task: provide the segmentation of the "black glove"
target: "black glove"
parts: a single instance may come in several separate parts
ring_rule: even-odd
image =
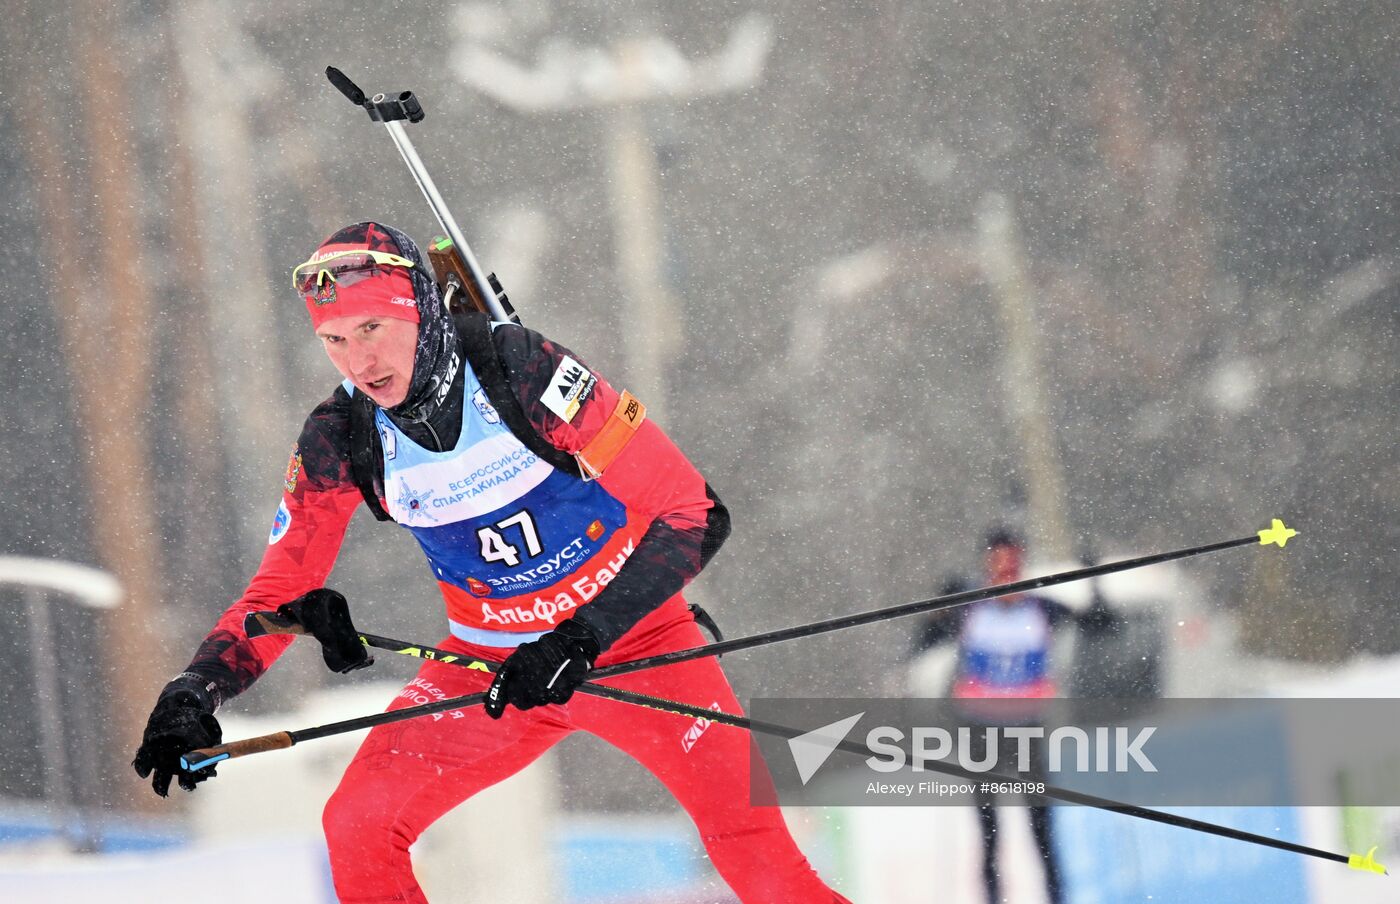
[[[327,588],[319,588],[279,607],[276,613],[300,624],[321,643],[323,658],[328,668],[341,674],[372,665],[374,661],[352,623],[346,598],[342,594]]]
[[[215,766],[210,766],[195,772],[187,772],[180,765],[181,756],[193,750],[217,745],[222,742],[221,728],[213,714],[214,706],[210,695],[186,684],[181,685],[178,678],[163,691],[148,720],[141,745],[136,753],[132,764],[139,777],[144,779],[153,773],[152,788],[161,797],[167,796],[172,777],[178,776],[179,786],[188,791],[194,790],[197,784],[215,776]]]
[[[548,704],[562,704],[570,699],[574,691],[584,680],[601,650],[599,642],[591,629],[571,618],[536,641],[523,644],[502,664],[488,692],[485,704],[486,713],[493,719],[500,719],[508,703],[522,710]]]

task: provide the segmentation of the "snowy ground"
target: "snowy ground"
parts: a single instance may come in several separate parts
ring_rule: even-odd
[[[254,900],[264,904],[312,904],[333,901],[319,830],[319,808],[358,741],[352,735],[228,764],[190,800],[188,820],[151,828],[128,822],[111,839],[130,849],[145,841],[160,848],[94,855],[76,854],[55,839],[23,831],[44,821],[32,807],[0,807],[0,898],[6,902],[86,902],[146,904],[164,898],[187,898],[194,887],[205,904]],[[451,813],[421,840],[414,856],[421,880],[436,904],[510,899],[515,904],[711,904],[732,900],[707,864],[693,831],[680,814],[587,814],[562,812],[552,766],[546,761]],[[1334,864],[1080,808],[1060,808],[1055,815],[1070,904],[1115,904],[1126,901],[1269,901],[1273,904],[1365,904],[1394,900],[1389,880]],[[980,900],[975,819],[965,808],[885,808],[789,809],[789,823],[816,867],[855,901],[900,904]],[[1191,810],[1186,814],[1331,850],[1360,850],[1377,843],[1382,863],[1400,851],[1400,808]],[[1400,682],[1400,658],[1364,661],[1303,680],[1273,680],[1262,663],[1256,693],[1333,698],[1383,697]],[[229,738],[297,725],[318,724],[374,709],[392,688],[369,686],[322,695],[303,711],[254,719],[230,715],[225,721]],[[1002,811],[1004,891],[1018,904],[1043,901],[1042,875],[1023,810]]]

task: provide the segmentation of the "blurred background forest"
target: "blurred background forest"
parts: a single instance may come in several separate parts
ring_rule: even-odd
[[[1227,554],[1188,565],[1212,605],[1239,615],[1244,648],[1260,656],[1325,664],[1400,651],[1394,596],[1400,523],[1400,455],[1397,451],[1400,79],[1394,52],[1400,9],[1387,0],[1057,0],[1053,2],[478,2],[418,5],[351,2],[8,2],[0,31],[0,229],[9,268],[0,313],[7,428],[0,432],[0,547],[8,554],[68,559],[111,570],[130,598],[108,614],[55,604],[65,710],[121,766],[134,748],[151,702],[258,565],[300,421],[337,381],[288,285],[289,270],[341,224],[380,218],[425,241],[440,230],[386,135],[324,80],[334,64],[370,91],[415,90],[428,116],[409,132],[482,263],[498,274],[527,324],[573,347],[597,370],[642,397],[731,508],[735,534],[692,593],[733,636],[930,596],[949,572],[976,572],[980,539],[990,521],[1022,521],[1042,562],[1156,551],[1244,535],[1279,515],[1302,532],[1284,555]],[[916,626],[899,622],[725,659],[740,696],[888,694]],[[333,578],[365,630],[435,642],[445,631],[434,585],[408,535],[357,515]],[[33,686],[24,631],[0,630],[5,794],[37,786]],[[297,650],[235,707],[258,710],[330,681],[313,651]],[[116,779],[95,794],[125,801],[140,785]],[[0,601],[13,627],[24,613],[8,589]]]

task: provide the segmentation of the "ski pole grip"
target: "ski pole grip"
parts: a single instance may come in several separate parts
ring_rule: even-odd
[[[226,760],[274,750],[290,748],[295,742],[290,733],[284,731],[216,746],[194,750],[181,756],[181,767],[187,771],[194,772]]]
[[[339,90],[353,103],[358,106],[364,106],[366,99],[364,92],[351,80],[335,67],[327,66],[326,74],[331,83]]]
[[[305,626],[299,623],[271,611],[248,612],[244,620],[244,628],[246,635],[250,638],[273,634],[296,635],[303,635],[307,634]]]

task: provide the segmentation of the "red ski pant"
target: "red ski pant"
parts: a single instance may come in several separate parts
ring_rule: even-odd
[[[796,846],[777,808],[749,805],[750,739],[745,731],[712,723],[695,738],[696,719],[576,693],[568,704],[521,711],[510,707],[499,721],[490,720],[480,706],[376,727],[366,738],[326,806],[323,819],[336,892],[344,904],[427,901],[411,869],[409,847],[437,819],[480,790],[515,774],[575,729],[589,731],[634,757],[664,784],[692,818],[715,868],[745,904],[830,904],[847,901],[823,884]],[[715,659],[705,658],[607,679],[607,684],[731,713],[742,711]],[[705,641],[678,596],[645,619],[598,660],[600,666],[700,645]],[[389,710],[421,701],[484,691],[490,683],[489,673],[428,661]],[[511,650],[476,646],[450,637],[442,646],[484,659],[503,660]]]

